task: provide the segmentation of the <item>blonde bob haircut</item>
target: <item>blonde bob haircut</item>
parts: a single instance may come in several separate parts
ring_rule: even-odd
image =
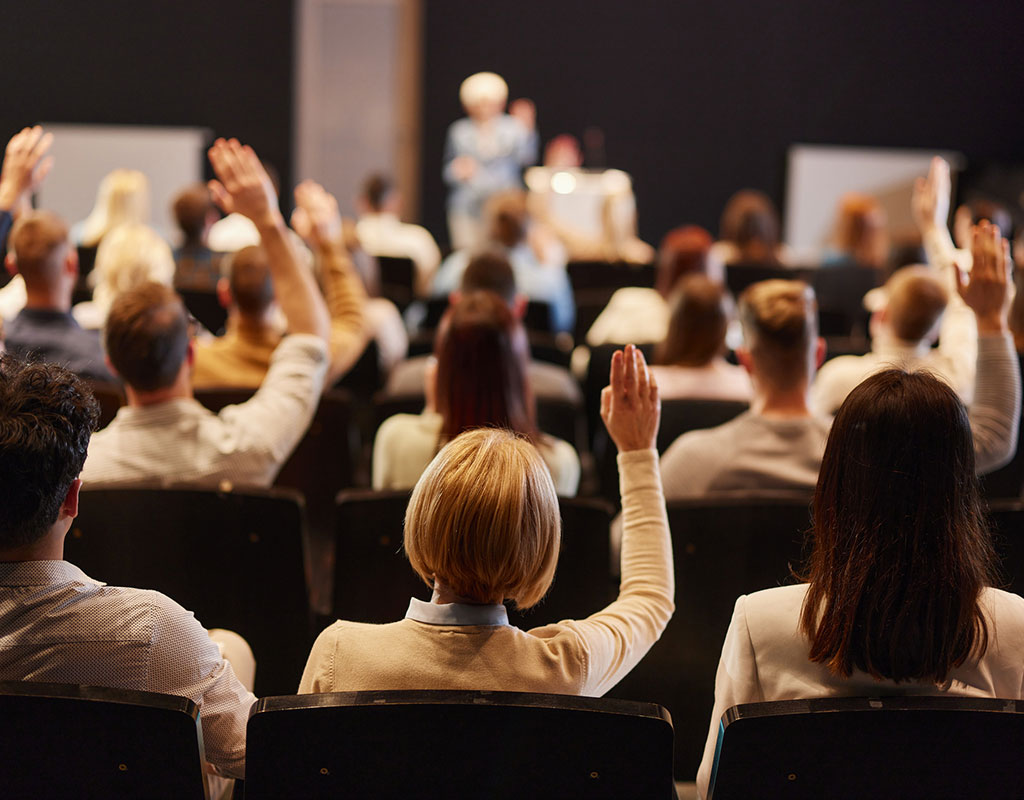
[[[557,495],[549,472],[534,444],[508,430],[484,428],[468,431],[456,437],[437,454],[416,484],[405,516],[404,547],[411,566],[430,587],[436,578],[456,594],[473,602],[488,603],[499,595],[524,610],[538,604],[552,584],[560,547],[561,523]]]
[[[461,103],[468,108],[473,106],[480,102],[493,102],[503,104],[508,100],[508,86],[502,77],[492,72],[478,72],[465,79],[460,86],[459,95]]]

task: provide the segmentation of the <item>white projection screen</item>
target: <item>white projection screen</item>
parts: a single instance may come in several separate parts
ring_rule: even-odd
[[[187,184],[203,179],[205,154],[211,134],[204,128],[61,124],[42,123],[44,128],[54,133],[54,142],[51,151],[55,158],[54,167],[37,194],[36,205],[56,212],[70,225],[84,219],[92,209],[99,183],[106,174],[116,168],[137,168],[148,176],[151,189],[151,225],[174,246],[180,238],[170,210],[170,203],[177,192]]]
[[[787,167],[784,239],[797,258],[813,258],[827,243],[832,233],[839,201],[845,192],[858,191],[876,196],[887,211],[893,240],[911,237],[913,233],[913,223],[910,213],[910,201],[914,179],[927,174],[931,158],[939,154],[949,162],[954,172],[962,167],[963,155],[948,151],[870,148],[808,145],[794,145],[789,149]]]

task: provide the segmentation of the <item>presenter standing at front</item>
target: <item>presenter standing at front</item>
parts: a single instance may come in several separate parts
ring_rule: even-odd
[[[486,200],[496,192],[522,186],[521,174],[523,169],[536,163],[538,156],[538,137],[535,124],[536,111],[533,102],[524,98],[514,101],[505,114],[508,91],[507,83],[498,75],[490,72],[481,72],[468,77],[460,87],[460,99],[468,116],[453,123],[448,129],[444,157],[443,176],[450,189],[448,201],[448,222],[452,249],[475,248],[482,243],[482,212]]]

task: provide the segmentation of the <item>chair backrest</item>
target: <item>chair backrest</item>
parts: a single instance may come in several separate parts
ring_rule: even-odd
[[[671,798],[674,794],[671,769],[672,722],[662,708],[653,704],[553,695],[503,692],[393,691],[343,693],[263,698],[254,707],[248,724],[246,798],[302,797],[307,798],[363,797],[443,799],[471,797],[504,798]]]
[[[415,269],[412,259],[407,257],[398,257],[378,256],[377,260],[379,269],[380,295],[390,300],[402,311],[412,302],[415,296]]]
[[[351,490],[340,493],[337,500],[337,527],[334,613],[337,617],[353,621],[377,623],[393,622],[404,617],[411,595],[428,601],[431,591],[413,571],[404,555],[402,545],[405,513],[411,493],[402,491]],[[603,608],[610,601],[611,587],[609,577],[609,530],[612,509],[600,500],[559,498],[562,521],[562,546],[554,584],[545,599],[535,608],[525,612],[508,611],[511,624],[526,628],[570,618],[583,618]]]
[[[995,546],[1001,562],[1002,573],[1001,577],[1006,589],[1017,594],[1024,594],[1024,501],[1019,500],[999,500],[991,502],[989,510],[989,520]]]
[[[224,492],[184,487],[170,488],[85,489],[80,493],[79,513],[65,542],[65,557],[92,576],[107,583],[160,590],[191,611],[204,626],[232,629],[249,641],[256,659],[256,693],[263,694],[294,690],[311,646],[311,630],[304,561],[304,509],[301,496],[291,490],[251,490]]]
[[[863,307],[863,297],[870,290],[883,284],[885,280],[885,269],[867,267],[854,263],[846,263],[830,266],[826,266],[810,271],[807,276],[815,290],[819,312],[819,333],[823,336],[867,336],[869,312]]]
[[[210,290],[180,288],[178,292],[189,312],[205,327],[212,333],[217,334],[224,328],[227,320],[228,312],[220,303],[216,291]]]
[[[0,682],[0,752],[0,791],[5,797],[206,798],[206,784],[203,772],[203,750],[198,706],[188,698],[147,692],[65,684],[21,682]]]
[[[655,699],[669,709],[679,734],[676,738],[676,770],[680,780],[690,780],[699,766],[714,698],[715,677],[724,639],[738,595],[793,582],[790,570],[801,562],[805,532],[810,528],[809,496],[785,493],[766,493],[669,502],[668,513],[673,545],[676,581],[676,611],[662,636],[636,668],[611,692],[612,696],[641,700]]]
[[[1024,767],[1019,756],[1024,744],[1024,701],[986,698],[893,696],[865,698],[827,698],[738,705],[727,710],[721,722],[715,768],[707,797],[719,800],[757,796],[794,798],[941,797],[1020,797],[1024,783]]]

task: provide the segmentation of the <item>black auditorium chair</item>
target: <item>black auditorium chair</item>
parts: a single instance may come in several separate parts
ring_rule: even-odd
[[[112,421],[120,407],[126,404],[125,392],[122,385],[114,382],[89,380],[87,384],[93,393],[99,406],[100,413],[98,423],[99,428],[104,428]]]
[[[216,291],[210,290],[181,288],[177,290],[188,311],[207,329],[214,334],[220,333],[224,328],[227,320],[228,312],[220,303]]]
[[[0,761],[0,794],[7,798],[54,797],[205,799],[206,793],[198,706],[191,699],[157,693],[69,684],[15,681],[0,683],[0,747],[5,756]]]
[[[988,516],[995,546],[1000,559],[1001,575],[999,576],[1002,582],[999,588],[1005,588],[1017,594],[1024,594],[1024,502],[1020,499],[1008,499],[1006,500],[993,500],[990,504]]]
[[[414,796],[423,800],[486,797],[493,800],[575,798],[671,798],[676,795],[671,772],[672,722],[662,707],[652,704],[560,695],[462,691],[374,691],[263,698],[255,706],[247,728],[246,800],[291,796],[307,798],[368,797],[397,800]]]
[[[65,558],[96,579],[110,584],[160,590],[191,611],[204,626],[232,629],[248,640],[256,659],[256,694],[293,692],[311,646],[311,623],[304,563],[304,508],[301,496],[291,490],[240,490],[225,492],[187,487],[162,488],[85,489],[80,494],[79,513],[65,541]]]
[[[781,266],[768,266],[761,264],[732,263],[725,266],[726,285],[734,297],[738,298],[746,288],[755,283],[770,279],[799,280],[808,281],[813,273],[813,270],[792,268]]]
[[[407,491],[350,490],[339,494],[337,504],[337,529],[334,615],[338,618],[362,622],[383,623],[396,621],[404,617],[411,596],[428,601],[432,592],[412,569],[404,555],[402,546],[404,518],[410,495]],[[549,593],[537,607],[521,613],[509,608],[509,620],[514,625],[529,628],[569,618],[583,618],[603,608],[611,598],[609,571],[609,530],[612,509],[600,500],[571,498],[559,498],[562,521],[562,546],[555,581]]]
[[[1024,746],[1024,701],[1010,699],[910,696],[805,699],[738,705],[727,710],[721,722],[715,768],[707,800],[737,800],[757,797],[803,799],[818,798],[892,798],[1021,797],[1024,784],[1024,764],[1018,756]]]
[[[863,305],[863,297],[870,290],[882,285],[886,279],[884,269],[868,267],[853,263],[845,263],[811,270],[807,275],[815,290],[819,313],[819,333],[825,337],[859,337],[864,340],[868,335],[868,320],[870,315]]]
[[[400,311],[404,311],[415,297],[415,267],[411,258],[405,257],[398,257],[378,256],[377,261],[379,269],[380,296],[392,301]]]
[[[668,511],[674,554],[676,585],[676,610],[663,635],[634,670],[610,692],[611,696],[639,700],[655,700],[668,708],[676,728],[676,776],[681,780],[692,780],[700,762],[713,705],[715,676],[722,647],[737,596],[792,582],[791,570],[801,563],[805,532],[810,528],[810,495],[779,493],[732,495],[715,498],[669,502]]]

